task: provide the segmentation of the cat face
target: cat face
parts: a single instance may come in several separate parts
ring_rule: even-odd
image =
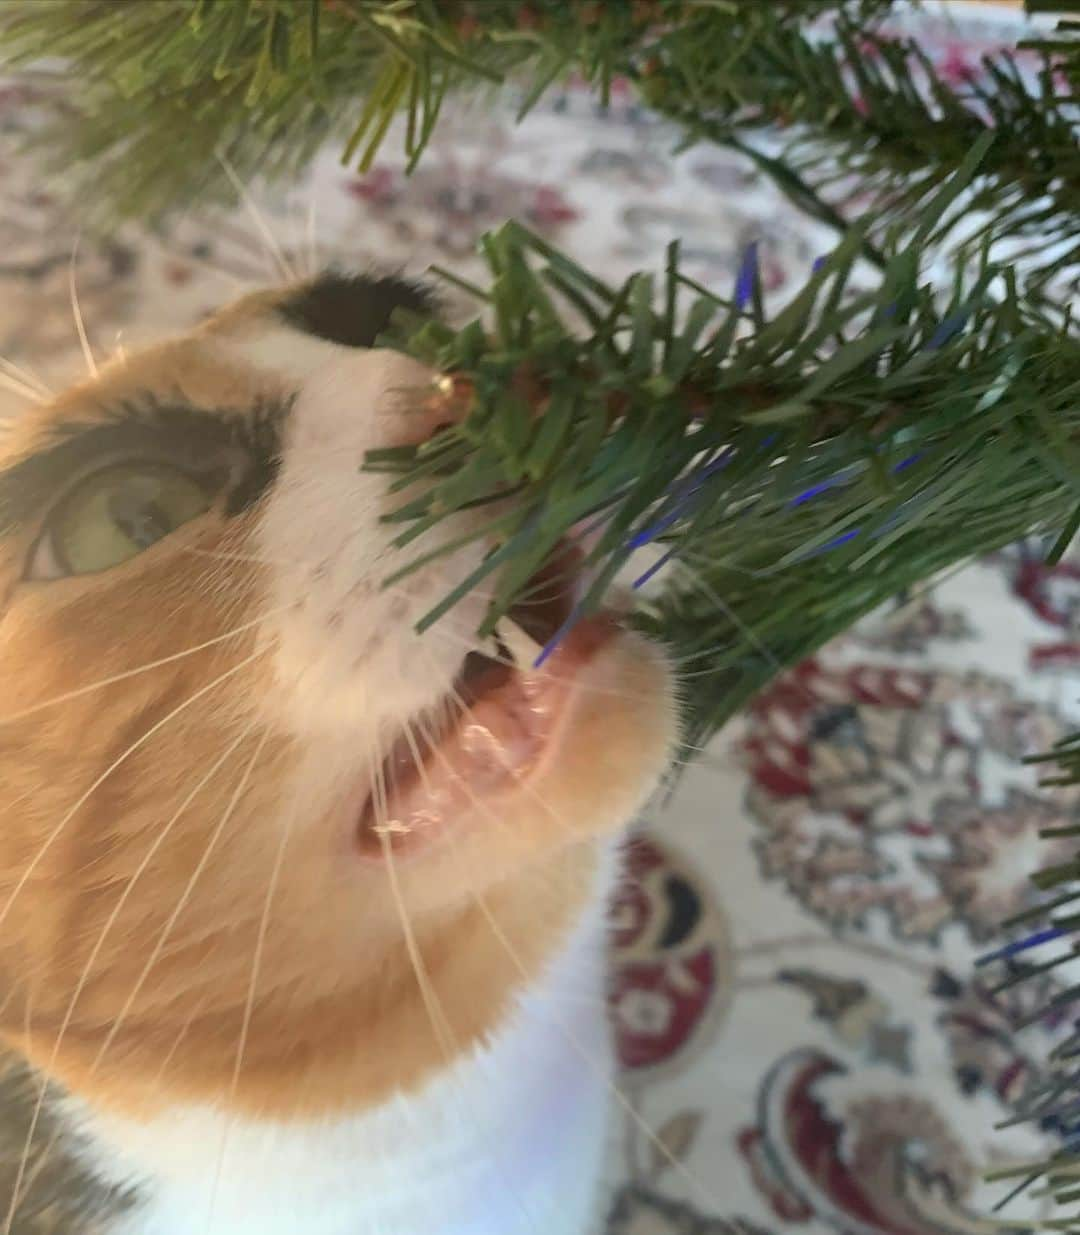
[[[661,653],[604,617],[579,624],[538,672],[535,651],[565,616],[576,573],[573,553],[557,552],[488,659],[471,653],[485,594],[470,596],[422,637],[413,625],[477,564],[490,545],[476,541],[386,588],[387,574],[404,562],[382,517],[403,500],[360,466],[368,449],[426,439],[437,425],[431,373],[402,355],[370,347],[395,304],[423,309],[423,294],[396,281],[332,278],[244,298],[187,335],[121,361],[22,419],[0,444],[0,1032],[76,1093],[134,1115],[177,1100],[213,1100],[283,1117],[358,1108],[412,1086],[497,1027],[517,992],[546,964],[591,896],[600,846],[638,807],[665,765],[674,724],[669,676]],[[411,548],[415,554],[469,530],[464,515]]]

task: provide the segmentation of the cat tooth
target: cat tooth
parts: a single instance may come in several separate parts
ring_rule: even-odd
[[[518,660],[511,634],[512,623],[504,616],[497,622],[491,637],[491,643],[484,650],[494,659],[502,663],[518,664]]]
[[[378,835],[384,835],[388,836],[408,834],[413,830],[410,825],[401,820],[395,819],[389,819],[384,822],[378,822],[372,825],[372,830]]]
[[[500,621],[497,627],[498,637],[512,656],[519,669],[524,670],[531,670],[544,649],[525,630],[510,618],[506,617]]]

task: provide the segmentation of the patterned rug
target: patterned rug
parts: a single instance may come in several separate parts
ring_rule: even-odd
[[[1055,855],[1037,831],[1074,820],[1076,795],[1041,791],[1022,757],[1041,751],[1080,720],[1080,560],[1046,570],[1032,546],[1018,545],[917,595],[905,596],[778,682],[687,773],[673,802],[647,821],[633,852],[634,878],[618,903],[613,1005],[627,1098],[608,1235],[713,1235],[741,1231],[912,1235],[993,1229],[985,1216],[1001,1192],[980,1183],[979,1171],[1054,1147],[1056,1128],[998,1131],[1068,1025],[1049,1016],[1019,1033],[1031,1007],[1054,992],[1054,981],[995,996],[972,966],[1001,919],[1029,902],[1028,872]],[[239,290],[329,261],[422,270],[433,260],[475,276],[477,236],[515,215],[614,279],[661,264],[664,244],[679,236],[693,278],[728,288],[748,242],[758,241],[765,287],[780,301],[834,239],[802,219],[741,159],[701,145],[673,157],[673,135],[619,92],[605,113],[581,89],[569,88],[515,128],[510,106],[458,110],[411,179],[389,151],[368,175],[354,176],[329,157],[287,195],[260,195],[255,209],[187,218],[164,233],[128,228],[73,248],[80,224],[60,186],[42,180],[15,149],[51,82],[30,80],[0,88],[0,356],[58,383],[83,364],[72,320],[70,271],[93,351],[100,355],[187,324]],[[1015,36],[1015,16],[966,2],[911,17],[935,63],[955,82],[979,78],[981,55]],[[3,369],[0,411],[18,413],[20,373]]]

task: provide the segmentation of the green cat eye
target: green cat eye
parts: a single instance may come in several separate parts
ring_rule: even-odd
[[[135,462],[108,466],[85,479],[64,498],[49,519],[31,565],[31,577],[44,578],[102,572],[127,561],[209,509],[213,498],[204,486],[186,472],[165,465]]]

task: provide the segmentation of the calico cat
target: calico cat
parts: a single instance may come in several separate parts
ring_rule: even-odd
[[[662,775],[674,734],[674,697],[665,655],[606,614],[577,623],[540,670],[536,653],[566,618],[579,577],[573,547],[558,549],[492,644],[476,642],[482,590],[421,637],[413,624],[491,548],[481,539],[384,588],[397,554],[382,516],[402,500],[360,467],[367,449],[423,440],[439,426],[430,371],[373,343],[396,306],[431,312],[425,290],[396,279],[333,275],[240,299],[183,336],[110,363],[89,381],[26,413],[0,441],[0,1026],[10,1052],[0,1083],[0,1232],[133,1235],[580,1235],[600,1222],[599,1177],[611,1091],[611,1051],[604,1007],[605,912],[618,861],[618,834]],[[447,541],[486,511],[437,531]]]

